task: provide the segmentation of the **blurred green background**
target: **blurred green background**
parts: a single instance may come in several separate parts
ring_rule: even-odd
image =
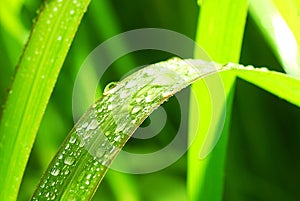
[[[235,93],[230,137],[227,156],[225,182],[224,201],[267,201],[297,201],[300,196],[300,134],[300,109],[242,80],[238,80]],[[42,174],[61,143],[74,124],[72,116],[72,90],[76,75],[83,61],[93,49],[107,39],[119,33],[134,29],[151,27],[169,29],[183,34],[193,39],[195,35],[199,9],[195,0],[133,0],[129,1],[119,0],[93,0],[85,15],[65,62],[43,119],[23,180],[18,200],[28,200],[32,194]],[[166,169],[154,173],[142,175],[133,175],[109,171],[100,186],[93,200],[146,201],[182,201],[187,200],[186,191],[186,154],[181,159]],[[15,67],[17,63],[37,11],[43,1],[37,0],[1,0],[0,49],[0,102],[2,106]],[[283,72],[282,68],[252,18],[248,15],[244,38],[240,63],[258,66],[265,66],[271,69]],[[100,83],[100,89],[112,81],[118,80],[126,73],[135,67],[167,59],[171,56],[165,52],[145,50],[126,55],[113,64],[105,74]],[[168,115],[167,122],[164,128],[155,138],[143,141],[133,139],[128,142],[124,149],[142,152],[148,150],[161,148],[172,139],[177,130],[180,117],[178,106],[175,98],[171,98],[164,106]],[[143,126],[152,123],[149,119]]]

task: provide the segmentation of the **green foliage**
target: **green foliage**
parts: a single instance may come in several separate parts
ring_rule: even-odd
[[[12,200],[16,199],[19,187],[37,131],[58,75],[81,19],[89,1],[79,1],[74,3],[71,1],[49,1],[44,4],[31,33],[30,37],[14,74],[13,81],[8,94],[4,108],[1,114],[0,131],[0,151],[1,155],[0,162],[0,174],[3,180],[0,185],[0,193],[2,200]]]
[[[250,13],[253,18],[276,55],[278,59],[282,64],[286,72],[292,75],[300,77],[300,53],[299,49],[300,45],[300,17],[299,13],[300,5],[299,1],[295,0],[290,0],[284,1],[277,0],[273,1],[269,0],[262,1],[256,0],[250,0]]]
[[[94,194],[114,158],[143,121],[151,112],[175,93],[179,91],[194,81],[218,72],[222,74],[228,71],[235,77],[235,74],[244,78],[296,104],[300,107],[300,80],[295,79],[279,73],[270,72],[264,68],[256,69],[250,66],[246,67],[231,63],[224,66],[207,62],[200,60],[188,60],[184,61],[176,59],[154,64],[140,70],[117,83],[112,83],[107,86],[104,91],[103,97],[93,105],[83,116],[72,130],[62,145],[56,156],[49,166],[32,198],[34,200],[51,200],[55,199],[64,200],[89,200]],[[148,161],[149,164],[143,164],[151,167],[151,161]],[[210,194],[205,196],[213,197]],[[285,93],[281,93],[284,88]],[[281,84],[278,80],[282,80]],[[126,162],[122,165],[126,166]]]
[[[37,9],[43,1],[2,0],[0,10],[0,69],[1,73],[0,86],[0,103],[4,102],[7,88],[12,90],[7,99],[2,115],[0,130],[0,179],[0,200],[15,200],[19,191],[18,200],[29,200],[42,174],[47,167],[65,136],[73,126],[71,111],[71,93],[78,69],[86,57],[96,46],[110,37],[127,30],[145,27],[157,27],[170,29],[194,38],[196,33],[197,42],[207,51],[214,61],[224,64],[230,62],[264,66],[282,73],[284,68],[292,77],[283,74],[250,67],[245,68],[236,64],[216,65],[223,69],[216,77],[218,81],[221,75],[227,97],[227,117],[222,139],[211,153],[212,143],[206,143],[206,149],[201,148],[206,136],[198,136],[198,143],[190,149],[188,154],[166,169],[151,174],[135,175],[120,173],[109,170],[96,193],[95,190],[106,170],[106,166],[89,164],[92,160],[85,147],[81,149],[75,146],[82,139],[77,137],[76,142],[69,147],[83,151],[75,153],[81,155],[68,168],[64,165],[71,164],[72,150],[68,148],[60,160],[58,154],[54,160],[59,161],[59,172],[53,169],[56,164],[52,162],[42,181],[51,181],[43,187],[52,190],[56,187],[60,194],[48,194],[48,198],[67,196],[71,198],[73,191],[81,184],[88,193],[82,197],[90,197],[95,192],[94,200],[141,200],[146,201],[187,200],[187,190],[191,201],[201,194],[200,189],[204,190],[209,200],[223,199],[232,201],[247,200],[298,200],[299,194],[299,135],[300,128],[298,121],[300,117],[299,102],[299,55],[290,60],[286,53],[280,50],[283,38],[274,38],[276,30],[269,26],[277,13],[288,26],[295,39],[290,50],[299,49],[298,19],[299,5],[297,0],[279,1],[250,1],[250,16],[246,20],[245,32],[243,37],[246,12],[246,1],[225,1],[203,0],[198,2],[201,7],[199,25],[197,29],[197,17],[199,8],[195,0],[190,1],[182,0],[125,1],[113,0],[93,1],[79,28],[75,38],[74,34],[89,1],[80,0],[74,1],[65,0],[61,2],[68,10],[73,6],[72,2],[85,2],[74,13],[74,17],[67,23],[71,11],[59,12],[62,7],[58,8],[49,25],[50,13],[61,1],[48,0],[48,6],[41,9],[29,41],[21,58],[12,85],[8,87],[13,71],[23,47]],[[163,106],[168,116],[166,125],[155,138],[143,141],[138,139],[130,138],[123,149],[139,153],[143,153],[161,148],[168,143],[178,128],[179,116],[175,98],[171,97]],[[146,50],[127,55],[115,62],[100,80],[100,88],[113,80],[119,80],[128,72],[137,66],[162,61],[174,56],[160,51]],[[213,76],[207,76],[192,87],[197,94],[197,100],[191,98],[191,105],[189,125],[190,130],[199,127],[196,111],[192,108],[201,102],[202,106],[200,112],[200,128],[205,128],[209,122],[210,106],[213,104],[205,84],[215,89]],[[82,83],[82,97],[90,92],[89,81],[96,78],[92,74],[86,76]],[[101,169],[101,174],[95,174],[95,178],[90,178],[88,187],[85,180],[89,175],[89,169],[83,165],[85,160],[88,167]],[[42,190],[41,183],[34,196],[44,196],[48,193]],[[60,151],[66,146],[76,130],[72,130]],[[122,41],[119,48],[126,49],[126,41]],[[262,90],[241,80],[240,78],[264,89]],[[114,55],[115,50],[108,50],[107,56]],[[204,156],[209,153],[208,157],[199,162],[199,156]],[[79,189],[75,196],[81,196],[83,191]],[[31,63],[25,60],[31,55]],[[81,121],[89,119],[86,114]],[[37,130],[38,134],[32,149]],[[240,50],[242,58],[238,61]],[[186,190],[186,171],[188,181]],[[59,183],[55,177],[58,172]],[[26,163],[31,150],[30,160]],[[196,58],[205,59],[196,54]],[[39,37],[46,37],[40,42]],[[216,192],[213,196],[210,192]]]
[[[229,124],[230,124],[235,78],[233,74],[223,74],[221,78],[224,85],[225,95],[222,91],[222,86],[214,86],[219,81],[217,77],[198,82],[193,85],[193,91],[195,91],[195,100],[191,99],[189,132],[190,136],[197,132],[196,137],[188,153],[188,176],[187,180],[188,190],[188,195],[190,200],[204,200],[208,198],[213,201],[220,201],[223,196],[223,192],[227,143],[229,136]],[[196,41],[208,54],[212,60],[224,63],[229,62],[238,62],[239,60],[244,28],[247,12],[247,0],[221,0],[204,0],[201,5],[201,11],[198,23]],[[205,119],[197,117],[199,115],[192,112],[198,107]],[[201,58],[202,55],[195,48],[195,58]],[[199,161],[199,157],[203,158],[203,156],[208,156],[204,159]],[[212,152],[215,145],[211,143],[219,142]]]

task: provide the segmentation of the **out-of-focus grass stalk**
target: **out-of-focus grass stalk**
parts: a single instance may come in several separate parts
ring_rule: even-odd
[[[213,78],[199,81],[192,86],[192,90],[194,91],[196,100],[192,98],[190,108],[189,131],[189,135],[192,136],[197,133],[196,137],[188,153],[188,171],[187,175],[188,195],[190,201],[204,200],[217,201],[222,200],[227,143],[229,132],[230,115],[231,109],[235,76],[232,74],[223,73],[222,78],[227,99],[227,102],[219,105],[212,105],[212,100],[210,100],[210,91],[207,90],[206,84],[213,86],[215,81]],[[238,62],[239,59],[248,4],[247,0],[202,0],[201,5],[196,40],[199,46],[206,51],[213,61],[224,63],[229,62]],[[200,159],[200,153],[204,143],[207,135],[217,135],[218,127],[222,126],[222,122],[210,122],[213,113],[217,113],[222,114],[222,110],[226,110],[226,119],[222,134],[218,143],[212,152],[204,159]],[[201,53],[196,47],[195,52],[195,58],[201,58]],[[193,112],[197,107],[200,108],[200,115]],[[215,127],[210,131],[210,126]]]
[[[268,42],[287,73],[295,76],[300,77],[300,16],[299,12],[300,8],[300,0],[287,0],[283,1],[279,0],[250,0],[249,10],[251,15],[260,29],[267,42]]]

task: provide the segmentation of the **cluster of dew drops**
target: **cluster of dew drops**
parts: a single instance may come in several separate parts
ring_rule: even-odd
[[[185,86],[199,74],[187,64],[180,63],[182,60],[174,59],[172,60],[152,65],[141,70],[126,78],[118,83],[112,83],[106,87],[103,98],[92,106],[82,119],[76,124],[75,128],[71,133],[68,139],[61,148],[53,163],[50,167],[50,173],[41,182],[33,200],[38,200],[39,197],[45,197],[47,201],[57,199],[58,191],[68,176],[76,167],[79,159],[83,153],[90,151],[83,167],[84,171],[77,176],[77,182],[71,184],[71,189],[74,194],[81,192],[88,192],[89,186],[93,187],[95,183],[101,177],[101,173],[108,166],[112,159],[112,156],[119,151],[119,147],[129,136],[129,134],[135,130],[137,123],[149,115],[149,111],[158,106],[165,99]],[[120,112],[125,108],[126,112],[122,112],[123,115],[114,114],[113,111]],[[103,125],[109,127],[114,129],[103,129]],[[100,144],[96,143],[91,143],[98,140]]]

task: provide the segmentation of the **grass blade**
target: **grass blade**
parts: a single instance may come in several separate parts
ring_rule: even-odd
[[[188,163],[187,184],[189,200],[204,200],[219,201],[222,199],[225,167],[225,161],[227,145],[227,141],[229,134],[229,127],[233,93],[233,87],[235,79],[235,75],[228,73],[223,73],[221,76],[224,84],[224,88],[227,100],[218,100],[218,94],[215,95],[218,103],[214,103],[214,107],[212,112],[212,100],[209,95],[215,92],[215,79],[201,80],[192,85],[196,99],[191,99],[190,109],[189,132],[192,137],[196,133],[196,137],[188,153]],[[247,0],[221,0],[203,0],[201,3],[201,11],[199,17],[196,41],[200,47],[204,49],[213,60],[218,62],[225,63],[231,61],[238,63],[239,59],[247,11]],[[200,153],[202,158],[211,151],[215,144],[207,143],[209,139],[213,139],[216,144],[218,136],[222,131],[220,139],[214,150],[203,160],[198,159]],[[206,116],[200,120],[193,112],[198,107],[201,111],[201,116]],[[201,51],[195,50],[195,58],[201,58]],[[224,108],[226,108],[226,117],[223,131],[221,130],[224,119],[225,112]],[[206,90],[212,85],[212,90]]]
[[[146,117],[155,109],[172,95],[196,80],[217,72],[224,74],[230,73],[236,75],[239,71],[247,73],[248,69],[236,64],[232,64],[225,66],[199,60],[179,60],[178,58],[149,66],[140,70],[119,82],[111,88],[106,89],[102,98],[93,105],[89,109],[70,132],[42,178],[31,200],[90,200],[105,174],[112,161],[133,133]],[[252,71],[262,78],[267,74],[275,74],[262,69],[255,69]],[[286,83],[290,84],[292,83],[300,89],[300,81],[289,76]],[[294,100],[290,97],[294,96],[300,100],[299,93],[294,90],[290,90],[290,94],[284,97],[288,100]],[[270,82],[274,82],[275,85],[281,85],[272,75]],[[286,76],[285,74],[275,73],[279,79]],[[280,91],[272,91],[276,94]]]
[[[1,156],[0,161],[0,174],[2,181],[0,184],[0,190],[1,200],[15,200],[17,196],[20,183],[30,152],[37,131],[51,93],[60,70],[82,17],[89,3],[89,0],[76,0],[78,1],[67,0],[63,1],[59,0],[53,1],[46,1],[43,6],[35,24],[24,52],[20,60],[14,76],[12,85],[1,117],[0,128],[0,152]]]
[[[50,165],[33,196],[32,200],[57,199],[72,199],[87,200],[91,198],[104,175],[110,163],[136,129],[149,114],[163,102],[176,92],[187,86],[192,81],[217,70],[212,63],[208,64],[204,62],[196,69],[187,62],[176,59],[156,64],[145,68],[124,79],[109,91],[105,90],[104,96],[88,110],[75,126],[68,136]]]
[[[275,1],[269,0],[259,1],[261,0],[251,0],[250,3],[249,10],[251,15],[260,29],[276,55],[278,59],[282,64],[286,72],[289,74],[300,77],[300,18],[299,13],[300,5],[299,1],[295,0],[288,0],[284,1],[276,0]]]
[[[283,99],[300,107],[300,79],[295,77],[280,73],[272,71],[270,71],[266,68],[255,68],[252,66],[244,67],[241,65],[231,64],[226,65],[239,77],[259,87],[264,89],[269,92]]]

